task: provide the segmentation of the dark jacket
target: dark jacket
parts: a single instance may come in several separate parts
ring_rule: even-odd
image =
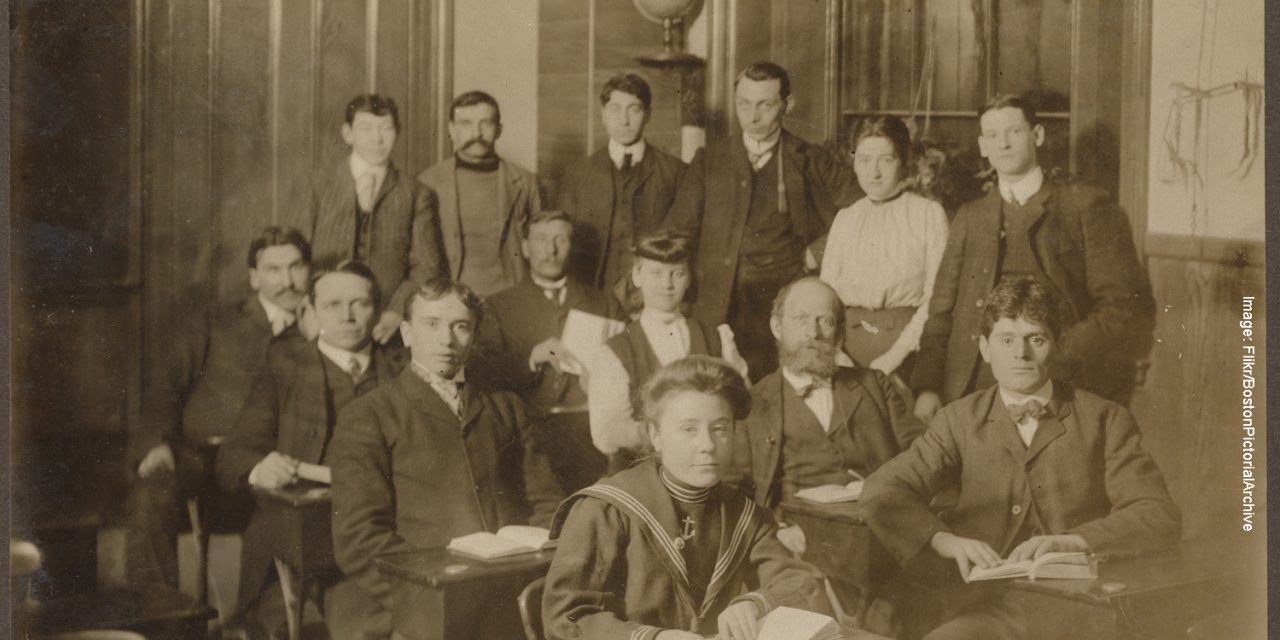
[[[370,220],[371,230],[369,255],[360,257],[374,273],[386,301],[384,308],[399,313],[416,285],[438,275],[446,274],[443,254],[440,221],[423,188],[400,173],[394,164],[388,166],[386,176],[376,197]],[[308,206],[301,214],[300,227],[312,244],[313,261],[318,264],[352,258],[354,245],[357,204],[356,188],[347,155],[313,177]]]
[[[1122,402],[1133,388],[1133,361],[1146,356],[1151,344],[1155,308],[1146,274],[1139,265],[1127,217],[1102,191],[1087,187],[1046,184],[1027,204],[1036,211],[1026,239],[1008,239],[1029,242],[1042,271],[1061,301],[1063,335],[1058,345],[1057,367],[1053,376]],[[964,394],[979,356],[978,341],[986,298],[997,283],[1001,227],[1001,197],[994,187],[989,194],[963,206],[951,224],[946,250],[940,265],[912,377],[913,390],[939,392],[945,404]]]
[[[680,179],[675,200],[664,224],[691,232],[697,243],[695,295],[693,314],[709,327],[726,322],[734,281],[738,270],[743,233],[750,205],[752,170],[740,135],[712,142],[697,154]],[[839,208],[855,202],[862,195],[852,168],[826,149],[809,143],[783,130],[778,144],[781,149],[788,214],[794,231],[814,252],[820,263],[822,244]],[[795,262],[793,256],[786,259],[789,264]]]
[[[461,420],[409,364],[397,380],[353,401],[340,414],[329,456],[333,475],[333,538],[338,566],[387,609],[392,607],[390,588],[371,562],[382,553],[446,546],[452,538],[482,530],[493,531],[510,524],[548,525],[562,494],[550,471],[537,425],[529,419],[523,400],[511,393],[482,391],[469,382],[462,393],[464,414]]]
[[[616,206],[618,194],[613,175],[614,166],[606,146],[568,166],[560,183],[555,206],[568,213],[575,222],[574,259],[575,273],[585,281],[603,289],[611,288],[615,283],[605,281],[606,255],[616,252],[629,253],[630,246],[607,246],[619,214]],[[643,160],[634,166],[636,186],[631,204],[633,218],[629,223],[632,233],[632,241],[661,227],[675,197],[677,182],[685,167],[680,159],[662,151],[651,144],[646,144]]]
[[[840,367],[832,381],[833,402],[832,431],[842,424],[850,432],[869,469],[876,469],[905,449],[923,432],[923,426],[886,376],[872,369]],[[738,423],[735,439],[735,465],[738,469],[737,476],[758,503],[773,510],[781,500],[782,453],[784,446],[782,386],[788,384],[779,369],[764,377],[752,387],[752,409],[747,419]],[[871,407],[871,411],[858,411],[865,403]],[[877,416],[874,421],[865,421],[867,415]],[[854,420],[859,415],[864,416],[863,422]]]
[[[1035,512],[1044,534],[1074,533],[1084,537],[1095,554],[1128,556],[1172,545],[1180,538],[1180,515],[1154,462],[1141,445],[1141,435],[1131,414],[1118,404],[1064,383],[1055,383],[1055,392],[1029,446],[1024,445],[995,385],[946,406],[934,417],[929,430],[906,451],[869,476],[860,499],[873,532],[899,562],[905,563],[927,546],[933,535],[942,530],[985,542],[1004,558],[1012,550],[1020,527]],[[959,504],[939,516],[929,506],[934,495],[953,486],[959,488]]]

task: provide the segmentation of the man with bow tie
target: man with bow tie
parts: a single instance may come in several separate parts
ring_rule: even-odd
[[[1062,335],[1062,317],[1052,291],[1031,277],[1003,281],[988,296],[982,319],[981,356],[989,363],[996,383],[945,406],[934,418],[928,431],[906,451],[874,472],[865,484],[860,500],[872,531],[904,567],[891,593],[911,639],[927,634],[928,640],[1023,638],[1046,637],[1037,617],[1021,609],[999,583],[962,583],[971,567],[991,567],[1059,551],[1085,552],[1107,557],[1132,556],[1177,543],[1181,519],[1155,463],[1143,449],[1137,423],[1124,407],[1050,375]],[[930,508],[930,499],[948,489],[959,489],[958,504],[942,517]]]
[[[349,101],[341,131],[343,142],[350,147],[351,153],[312,177],[310,197],[302,200],[299,224],[312,243],[317,263],[335,264],[344,260],[360,260],[372,270],[388,300],[373,328],[373,339],[382,345],[393,338],[398,330],[403,304],[417,283],[445,272],[437,211],[430,203],[427,192],[411,178],[403,176],[391,158],[400,124],[396,102],[388,96],[362,93]]]
[[[391,586],[372,563],[375,555],[411,549],[445,547],[452,538],[514,524],[548,525],[563,494],[550,471],[539,422],[530,418],[522,398],[510,392],[489,390],[480,375],[473,379],[467,372],[475,336],[485,313],[480,300],[466,285],[440,277],[419,285],[406,304],[401,331],[412,360],[396,380],[352,401],[339,418],[329,456],[333,472],[334,550],[339,565],[378,606],[366,613],[359,633],[342,637],[383,638],[390,634]],[[490,603],[479,598],[458,604],[457,619],[483,626]],[[472,637],[470,631],[459,631],[459,637]]]
[[[522,252],[528,262],[528,277],[520,283],[487,299],[488,315],[480,341],[482,356],[475,359],[478,365],[503,388],[522,394],[548,419],[547,430],[556,444],[548,453],[567,493],[575,491],[596,481],[605,471],[605,458],[592,446],[586,410],[587,397],[578,380],[583,364],[560,343],[569,311],[574,310],[606,318],[621,319],[621,307],[596,288],[584,284],[566,269],[574,248],[575,223],[564,211],[544,210],[533,214],[523,231]]]
[[[379,346],[372,338],[372,328],[380,315],[382,300],[375,274],[362,263],[348,260],[330,269],[317,270],[311,279],[310,296],[319,333],[315,342],[274,344],[233,429],[218,453],[215,471],[224,490],[242,492],[253,486],[272,490],[298,482],[300,464],[327,465],[334,425],[341,410],[352,400],[394,380],[404,366],[399,348]],[[284,619],[279,588],[271,584],[272,558],[264,552],[263,539],[274,534],[256,512],[244,534],[238,599],[231,623],[260,628],[260,633],[273,632]],[[325,584],[325,619],[333,637],[353,637],[352,621],[359,623],[358,613],[371,605],[354,583],[331,580]]]
[[[674,199],[677,182],[685,166],[681,160],[648,143],[644,137],[644,129],[651,115],[652,92],[647,82],[635,73],[625,73],[609,78],[600,94],[601,116],[609,140],[603,148],[567,166],[557,192],[557,206],[575,219],[574,248],[570,270],[585,282],[609,292],[621,302],[627,302],[634,287],[629,284],[630,249],[635,239],[657,230],[661,226]]]
[[[741,72],[735,82],[735,108],[742,135],[714,141],[696,155],[682,176],[666,224],[689,231],[696,241],[694,316],[710,327],[728,322],[755,378],[774,370],[777,364],[767,316],[759,311],[769,306],[780,289],[807,270],[818,270],[825,239],[837,211],[863,197],[852,167],[827,149],[800,139],[783,128],[783,116],[795,105],[787,70],[771,62],[755,62]]]
[[[758,504],[773,509],[802,489],[825,485],[842,485],[865,477],[908,446],[924,429],[911,413],[909,405],[886,376],[874,369],[858,367],[839,349],[843,342],[843,306],[837,293],[814,275],[784,286],[774,301],[769,323],[777,344],[780,368],[763,377],[752,388],[752,412],[736,431],[733,481],[741,484]],[[803,553],[806,546],[802,530],[780,523],[779,537],[790,550]],[[843,585],[837,585],[837,591],[850,612],[859,606],[861,594],[844,592]]]
[[[951,223],[949,239],[939,268],[910,386],[917,395],[915,414],[926,421],[943,405],[994,383],[990,369],[977,355],[984,302],[1000,281],[1029,276],[1061,295],[1063,333],[1059,345],[1055,376],[1121,403],[1127,403],[1137,380],[1137,361],[1146,357],[1152,343],[1154,307],[1148,278],[1139,263],[1127,217],[1104,192],[1088,186],[1050,183],[1038,161],[1038,148],[1044,144],[1046,132],[1029,100],[1004,94],[990,99],[978,113],[981,130],[978,146],[997,173],[997,185],[985,196],[963,206]]]
[[[270,344],[304,342],[295,321],[306,291],[311,257],[310,246],[299,231],[291,228],[267,227],[250,243],[248,256],[250,299],[180,322],[167,360],[157,374],[149,378],[142,408],[142,419],[129,434],[129,461],[136,474],[129,496],[126,564],[131,584],[165,583],[177,588],[176,537],[187,497],[201,495],[228,521],[219,524],[223,529],[243,526],[250,504],[224,496],[213,483],[211,461],[205,462],[201,449],[218,443],[227,435],[250,394],[257,371],[263,370]]]

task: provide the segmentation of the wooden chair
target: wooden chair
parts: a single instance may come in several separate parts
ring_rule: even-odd
[[[524,588],[517,598],[518,607],[526,640],[545,640],[543,629],[541,610],[542,600],[545,584],[545,577],[539,577]]]

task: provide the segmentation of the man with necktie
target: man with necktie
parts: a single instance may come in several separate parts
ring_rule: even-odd
[[[537,421],[531,419],[522,399],[513,393],[486,389],[481,375],[473,379],[467,372],[475,336],[484,314],[480,299],[465,285],[441,277],[421,284],[407,301],[401,331],[412,360],[396,380],[352,401],[339,418],[329,456],[333,471],[334,549],[339,566],[378,606],[364,617],[361,634],[345,637],[380,638],[390,634],[391,586],[372,563],[375,555],[411,549],[445,547],[452,538],[514,524],[547,526],[563,494],[551,473]],[[490,603],[478,600],[460,603],[456,618],[483,627]],[[472,637],[468,630],[457,637]]]
[[[520,393],[547,418],[548,440],[555,443],[548,453],[567,494],[596,481],[603,474],[606,460],[592,445],[586,409],[587,399],[577,377],[583,365],[560,341],[570,310],[616,319],[621,316],[620,307],[595,288],[580,282],[566,267],[574,248],[575,222],[562,211],[543,210],[533,215],[523,233],[522,248],[529,265],[528,277],[517,285],[486,300],[489,315],[480,338],[481,356],[474,361],[503,388]]]
[[[432,209],[438,212],[444,253],[449,275],[483,297],[511,287],[523,279],[526,266],[519,245],[519,231],[532,214],[541,209],[541,192],[533,174],[498,155],[495,145],[502,132],[501,114],[496,98],[482,91],[469,91],[457,96],[450,105],[448,131],[455,153],[418,174],[417,181],[426,189]]]
[[[693,315],[708,326],[729,323],[753,375],[757,378],[778,368],[767,316],[758,311],[769,306],[782,286],[820,265],[822,249],[837,210],[863,197],[851,166],[826,149],[798,138],[783,128],[783,117],[794,103],[787,70],[771,62],[755,62],[742,71],[735,82],[735,108],[742,136],[711,142],[699,152],[682,175],[666,225],[689,231],[696,240],[696,252]]]
[[[1029,276],[1055,292],[1062,304],[1064,333],[1059,344],[1055,376],[1118,402],[1127,404],[1136,383],[1136,362],[1146,356],[1152,344],[1154,306],[1148,278],[1139,263],[1127,218],[1106,193],[1088,186],[1051,183],[1038,163],[1037,150],[1046,139],[1032,103],[1018,96],[1000,95],[987,102],[979,112],[981,131],[978,147],[997,172],[997,185],[985,196],[963,206],[951,223],[949,239],[937,275],[910,387],[917,393],[915,413],[926,421],[943,405],[993,383],[992,372],[978,357],[979,330],[988,293],[1002,280]]]
[[[630,283],[630,249],[636,239],[657,230],[661,226],[674,199],[677,182],[685,166],[681,160],[648,143],[644,137],[644,129],[651,115],[652,92],[647,82],[635,73],[623,73],[608,79],[600,93],[601,117],[609,138],[608,143],[597,151],[569,165],[559,183],[556,204],[575,220],[574,249],[570,269],[583,281],[610,293],[624,304],[634,288]]]
[[[176,538],[186,500],[192,496],[203,496],[227,521],[223,528],[239,528],[250,505],[221,493],[214,484],[211,465],[205,462],[201,449],[216,445],[227,435],[248,398],[258,371],[264,369],[269,345],[305,342],[295,323],[305,295],[310,270],[311,248],[300,232],[291,228],[267,227],[250,243],[248,255],[250,299],[181,322],[171,342],[170,356],[156,375],[150,377],[144,395],[141,422],[129,433],[129,467],[137,472],[129,494],[126,565],[131,584],[165,583],[177,588]]]
[[[1144,553],[1176,543],[1180,536],[1180,515],[1154,462],[1142,447],[1138,427],[1125,407],[1051,376],[1064,328],[1058,301],[1048,287],[1029,276],[1004,280],[990,293],[984,306],[978,347],[996,382],[944,407],[909,449],[874,472],[865,484],[860,501],[873,532],[904,567],[890,593],[910,638],[936,640],[1050,637],[1032,612],[1024,611],[999,582],[963,583],[970,569],[1038,557],[1053,551],[1083,552],[1114,558]],[[930,499],[946,490],[958,490],[958,503],[940,516],[930,506]]]
[[[215,471],[224,490],[244,492],[251,487],[274,489],[298,482],[300,464],[327,465],[336,417],[351,400],[395,379],[404,365],[399,348],[385,348],[373,341],[370,333],[381,312],[382,296],[373,272],[364,264],[349,260],[330,269],[318,270],[311,279],[310,296],[318,329],[317,341],[300,344],[295,342],[273,345],[231,433],[218,453]],[[274,631],[283,622],[279,588],[272,584],[272,558],[264,552],[263,539],[275,534],[255,513],[244,534],[238,600],[231,620],[263,633]],[[352,582],[341,582],[338,575],[325,582],[325,615],[332,637],[357,637],[361,618],[356,614],[372,604]]]
[[[318,263],[335,264],[344,260],[360,260],[374,272],[380,288],[389,298],[373,328],[373,340],[383,344],[395,336],[401,319],[400,310],[416,283],[444,273],[438,213],[429,203],[428,194],[413,180],[402,175],[391,158],[399,130],[398,108],[390,97],[364,93],[353,98],[346,107],[341,133],[344,143],[351,148],[350,154],[313,176],[309,198],[304,199],[299,224],[310,239]]]

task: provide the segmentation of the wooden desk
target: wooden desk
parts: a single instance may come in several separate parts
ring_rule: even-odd
[[[307,596],[306,583],[333,575],[338,571],[333,553],[331,522],[332,514],[330,490],[326,485],[307,482],[301,482],[284,488],[276,489],[254,488],[259,517],[265,521],[265,529],[275,533],[264,541],[273,557],[284,596],[290,640],[299,639],[303,609]]]
[[[545,575],[554,553],[549,551],[503,560],[485,562],[455,555],[441,547],[387,555],[375,559],[377,568],[392,584],[394,603],[392,618],[393,630],[410,640],[478,640],[483,639],[506,640],[523,637],[516,599],[521,590],[536,578]]]
[[[1241,553],[1241,546],[1227,541],[1184,543],[1178,547],[1147,556],[1100,563],[1098,580],[1017,580],[1010,583],[1016,598],[1026,612],[1035,612],[1036,625],[1063,631],[1065,637],[1109,640],[1187,638],[1187,630],[1196,622],[1241,605],[1248,609],[1252,590],[1265,589],[1265,577],[1258,577],[1260,569],[1250,569],[1250,553]],[[1264,605],[1256,616],[1266,616]]]
[[[833,582],[844,606],[858,608],[868,603],[851,601],[854,593],[863,594],[884,579],[892,569],[892,561],[886,554],[874,551],[879,547],[866,523],[859,502],[849,502],[825,505],[798,499],[782,502],[780,517],[789,524],[799,525],[805,534],[807,548],[802,558],[816,567]],[[851,616],[856,610],[846,610]],[[857,590],[850,593],[849,588]]]

